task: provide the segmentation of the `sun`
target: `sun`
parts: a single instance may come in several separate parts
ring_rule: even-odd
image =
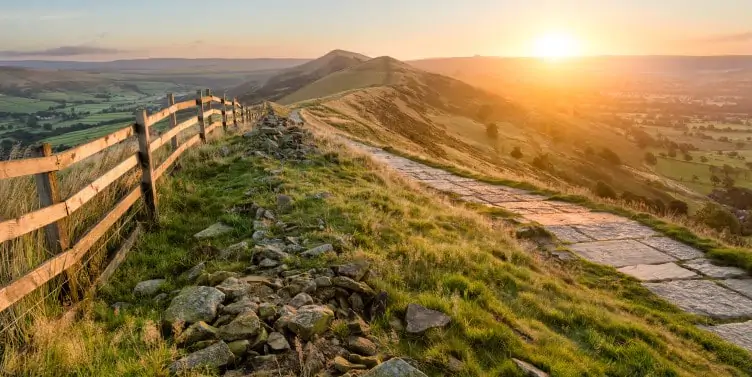
[[[550,33],[539,37],[535,40],[534,49],[534,55],[537,57],[554,60],[570,57],[577,56],[580,54],[580,46],[578,41],[570,35],[562,33]]]

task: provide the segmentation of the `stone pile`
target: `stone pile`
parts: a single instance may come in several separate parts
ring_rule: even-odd
[[[388,298],[386,292],[376,292],[368,283],[371,265],[364,260],[318,268],[296,269],[287,264],[291,259],[308,259],[336,253],[341,248],[328,243],[311,244],[306,240],[291,236],[272,238],[270,229],[280,230],[283,234],[294,227],[277,220],[277,213],[294,205],[292,197],[279,194],[275,210],[252,204],[234,208],[233,212],[254,217],[252,240],[239,242],[222,250],[209,250],[212,246],[200,246],[217,259],[246,262],[245,271],[207,271],[207,263],[202,263],[183,273],[179,280],[188,286],[170,294],[162,293],[155,297],[166,280],[156,279],[139,283],[133,292],[140,297],[152,297],[157,302],[170,302],[163,314],[163,328],[188,354],[168,367],[176,375],[195,368],[218,368],[227,376],[385,376],[426,376],[422,372],[403,360],[392,358],[379,349],[377,339],[372,336],[368,320],[384,315]],[[289,127],[286,119],[268,113],[254,131],[246,135],[255,150],[260,146],[265,156],[281,159],[304,159],[313,149],[309,145],[310,134],[296,126]],[[445,326],[450,320],[445,314],[411,304],[406,321],[409,332],[418,333],[432,327]],[[198,240],[208,239],[233,232],[231,227],[218,223],[193,236]],[[323,193],[316,198],[324,200],[330,195]]]

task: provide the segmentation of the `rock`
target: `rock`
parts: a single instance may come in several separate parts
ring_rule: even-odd
[[[258,309],[258,313],[260,318],[267,321],[275,318],[277,314],[277,310],[275,305],[270,303],[265,302],[259,305]]]
[[[222,309],[222,313],[226,314],[237,315],[249,311],[255,312],[259,306],[250,298],[246,296],[235,302],[231,304],[227,305]]]
[[[252,235],[252,239],[257,242],[261,241],[265,239],[268,233],[266,230],[256,230]]]
[[[406,318],[407,325],[406,330],[410,333],[421,333],[430,328],[441,327],[445,326],[451,321],[450,317],[441,312],[429,309],[417,304],[409,304],[407,309]]]
[[[378,365],[380,361],[378,357],[374,356],[364,356],[356,354],[350,353],[347,358],[351,362],[357,364],[365,365],[367,367],[372,368]]]
[[[195,238],[200,240],[202,239],[213,238],[233,231],[235,229],[231,227],[219,222],[212,225],[198,233],[194,235]]]
[[[249,253],[248,253],[250,249],[249,245],[246,241],[242,241],[242,242],[232,245],[228,247],[220,252],[218,257],[225,260],[232,259],[238,260],[244,257],[247,257]]]
[[[198,278],[204,271],[206,268],[206,266],[205,262],[201,262],[187,271],[182,275],[182,277],[185,281],[192,282]]]
[[[155,303],[160,304],[168,299],[169,299],[169,295],[166,293],[161,293],[157,295],[153,298],[153,299]]]
[[[201,367],[219,368],[228,365],[234,360],[234,356],[227,344],[221,341],[211,346],[191,354],[177,361],[171,365],[169,367],[170,372],[175,374]]]
[[[357,312],[362,313],[364,309],[364,303],[362,298],[358,293],[354,293],[349,297],[348,302],[353,310]]]
[[[464,368],[464,363],[461,361],[451,356],[449,356],[447,365],[450,371],[454,373],[460,373]]]
[[[385,315],[388,302],[388,293],[384,291],[381,291],[373,298],[369,312],[371,320]]]
[[[239,274],[235,272],[223,271],[218,271],[208,275],[208,284],[214,286],[218,285],[222,283],[229,278],[233,277],[238,278]]]
[[[347,325],[350,334],[355,335],[368,335],[370,332],[370,327],[363,319],[358,316],[352,311],[348,317]]]
[[[361,376],[364,377],[428,377],[425,373],[412,366],[403,360],[398,358],[394,358],[380,364]]]
[[[260,220],[256,220],[254,221],[253,222],[253,229],[257,231],[260,230],[265,230],[263,231],[269,230],[269,227],[266,222]]]
[[[366,338],[354,336],[349,336],[347,343],[347,348],[352,351],[359,354],[369,356],[374,356],[377,352],[377,346],[373,342]]]
[[[359,281],[365,276],[369,269],[369,263],[366,261],[359,261],[361,262],[352,263],[341,266],[337,269],[337,274],[348,277],[354,280]]]
[[[311,258],[316,257],[325,253],[329,252],[333,252],[334,250],[333,246],[330,244],[325,244],[309,249],[301,254],[302,257]]]
[[[304,375],[313,376],[323,369],[327,362],[327,360],[323,353],[315,346],[313,342],[309,342],[304,348],[304,358],[303,369]]]
[[[201,341],[194,343],[186,348],[189,352],[193,352],[204,349],[217,343],[220,340],[204,340],[206,341]]]
[[[404,326],[402,322],[399,318],[393,318],[389,320],[389,324],[392,329],[396,331],[400,332],[404,330]]]
[[[274,245],[266,245],[262,246],[257,246],[256,249],[258,254],[258,258],[265,259],[270,259],[276,261],[281,261],[289,257],[289,254],[283,251],[278,246]]]
[[[250,340],[239,340],[228,343],[228,346],[231,352],[237,357],[241,357],[247,352],[250,347]]]
[[[517,366],[520,370],[524,372],[527,376],[532,377],[548,377],[549,375],[532,365],[524,361],[512,357],[512,360]]]
[[[221,339],[227,341],[231,341],[251,338],[259,333],[261,329],[261,322],[255,312],[249,311],[239,315],[230,323],[220,328],[218,334]]]
[[[351,363],[347,360],[340,356],[336,356],[334,360],[334,366],[336,370],[342,373],[346,373],[352,370],[362,370],[368,368],[364,365]]]
[[[273,351],[281,351],[285,350],[290,349],[290,346],[283,334],[276,332],[272,332],[267,339],[267,343]]]
[[[276,196],[277,208],[281,211],[283,211],[289,209],[292,205],[293,200],[290,196],[281,194]]]
[[[310,305],[314,303],[313,298],[309,295],[305,293],[299,293],[290,301],[289,305],[297,309],[301,307],[306,305]]]
[[[251,290],[251,285],[243,281],[242,281],[235,277],[230,277],[226,279],[220,284],[215,287],[219,290],[225,294],[227,299],[232,300],[239,298],[248,294]]]
[[[165,279],[154,279],[140,282],[136,285],[133,291],[134,295],[144,297],[150,297],[155,295],[160,289],[166,281]]]
[[[331,193],[325,192],[320,192],[310,196],[314,199],[321,200],[330,198],[332,195]]]
[[[331,278],[326,276],[320,276],[313,279],[316,284],[318,288],[330,287],[333,285],[332,282]]]
[[[296,314],[292,315],[287,326],[292,331],[300,336],[305,340],[309,340],[315,335],[321,334],[327,330],[334,317],[334,312],[327,307],[314,305],[308,305],[298,309]]]
[[[279,265],[279,262],[276,261],[268,258],[264,258],[259,264],[259,267],[264,268],[271,268],[275,267]]]
[[[174,298],[164,314],[164,320],[169,323],[174,323],[180,321],[187,323],[194,323],[199,321],[210,322],[214,320],[217,314],[218,306],[225,300],[225,294],[216,288],[203,286],[193,286],[182,289],[176,298]]]
[[[190,345],[199,341],[212,340],[217,338],[217,329],[203,321],[199,321],[188,327],[180,336],[177,340],[178,344],[186,345]]]
[[[342,276],[338,276],[332,279],[333,285],[339,287],[347,289],[356,292],[370,295],[373,294],[373,290],[366,284],[361,282],[358,282],[350,278]]]
[[[268,339],[268,333],[264,327],[261,327],[260,331],[259,332],[255,338],[250,344],[250,349],[258,348],[266,343]]]

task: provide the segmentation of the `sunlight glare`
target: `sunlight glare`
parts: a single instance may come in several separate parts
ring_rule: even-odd
[[[580,47],[578,41],[570,35],[559,33],[550,33],[537,38],[534,45],[534,56],[542,58],[555,60],[559,59],[576,56],[580,54]]]

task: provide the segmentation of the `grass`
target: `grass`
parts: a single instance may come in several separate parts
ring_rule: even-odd
[[[687,314],[655,297],[634,279],[625,278],[614,270],[580,261],[558,262],[510,236],[513,230],[495,223],[469,207],[453,204],[395,175],[365,157],[346,153],[340,145],[324,143],[322,152],[306,164],[286,164],[254,157],[242,157],[245,148],[243,138],[236,137],[192,150],[183,161],[183,170],[160,183],[160,227],[142,236],[135,249],[99,297],[85,305],[81,319],[72,323],[40,322],[25,353],[15,349],[5,352],[3,368],[12,375],[166,375],[164,368],[178,353],[169,339],[162,339],[154,328],[165,305],[134,298],[131,292],[138,280],[167,277],[169,291],[183,284],[175,277],[208,256],[197,247],[208,244],[221,248],[252,236],[251,217],[227,213],[227,208],[252,202],[272,207],[277,191],[294,197],[293,209],[279,216],[281,220],[298,226],[298,233],[312,244],[324,241],[336,242],[344,258],[368,258],[376,274],[371,283],[388,293],[390,304],[386,316],[372,324],[383,351],[414,358],[430,376],[449,375],[448,356],[463,360],[464,368],[455,376],[520,376],[510,357],[523,358],[555,376],[689,376],[693,375],[742,376],[752,371],[751,355],[694,326],[709,321]],[[407,304],[413,302],[446,312],[453,318],[450,326],[418,336],[395,332],[388,325],[389,319],[403,318]],[[221,219],[236,229],[229,235],[199,244],[190,235]],[[282,169],[278,190],[261,180],[274,169]],[[244,265],[209,262],[209,270],[242,269]],[[119,300],[135,305],[116,314],[107,305]],[[328,200],[313,199],[312,194],[324,191],[333,194]],[[230,147],[231,155],[222,158],[218,152],[223,145]],[[317,229],[319,218],[327,224],[324,230]],[[253,196],[245,197],[246,190],[253,189]]]
[[[100,126],[71,132],[45,139],[44,142],[49,143],[53,146],[64,145],[73,146],[87,142],[106,135],[124,127],[131,122],[123,122],[125,123]]]
[[[55,102],[33,99],[10,96],[0,94],[0,112],[21,113],[25,113],[29,114],[35,112],[49,109],[49,107],[59,105]]]

